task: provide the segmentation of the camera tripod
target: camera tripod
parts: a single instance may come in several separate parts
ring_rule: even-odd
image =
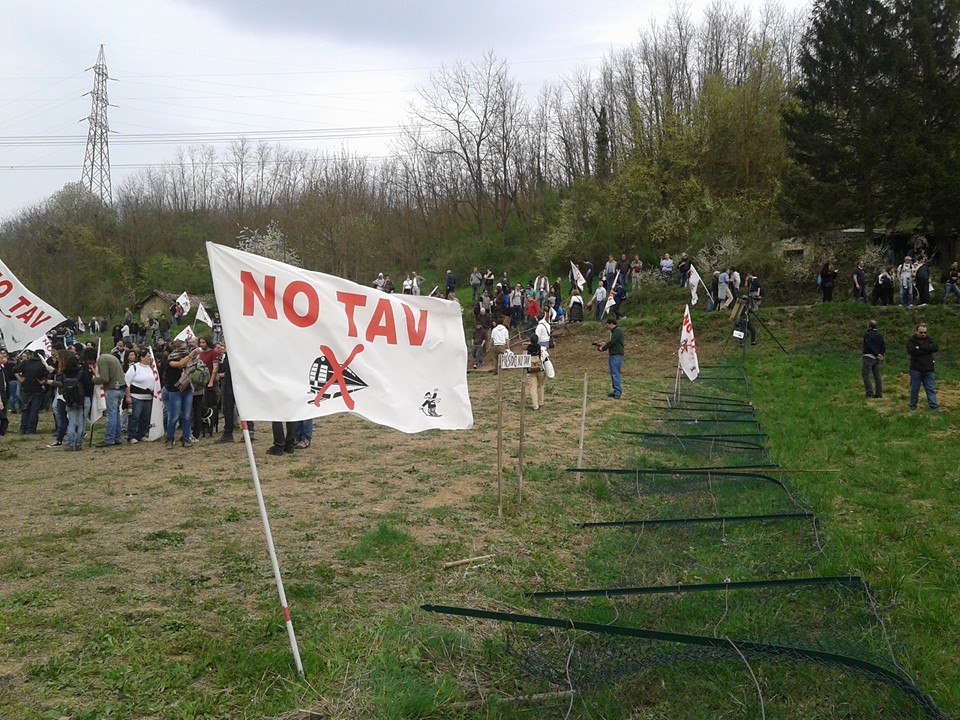
[[[749,296],[740,296],[735,302],[730,317],[733,322],[734,332],[743,333],[738,339],[744,355],[746,351],[745,335],[752,317],[765,330],[784,353],[789,354],[787,350],[762,320],[760,315],[757,301]],[[724,344],[724,351],[730,337],[729,335]]]

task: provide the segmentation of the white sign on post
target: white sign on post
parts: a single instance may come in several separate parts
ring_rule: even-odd
[[[529,354],[524,354],[504,353],[500,355],[500,370],[521,369],[530,369],[532,366],[532,356]]]

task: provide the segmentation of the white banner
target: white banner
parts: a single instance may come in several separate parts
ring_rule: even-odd
[[[41,350],[45,352],[47,359],[52,355],[54,351],[52,343],[46,335],[43,335],[28,345],[25,349],[31,351],[36,351]]]
[[[0,333],[9,352],[26,348],[31,342],[44,335],[66,319],[61,313],[34,294],[0,261]]]
[[[153,351],[152,347],[149,347],[154,378],[153,400],[151,408],[150,425],[146,438],[149,441],[155,441],[164,436],[165,432],[163,425],[163,416],[162,387],[158,371],[157,363]]]
[[[196,336],[191,326],[187,325],[181,332],[176,335],[174,339],[175,341],[180,340],[188,342],[196,341]]]
[[[209,316],[206,310],[202,303],[198,303],[198,307],[196,315],[196,321],[205,323],[207,326],[212,328],[213,324],[212,320]]]
[[[532,356],[529,354],[515,354],[511,352],[505,352],[500,355],[499,367],[503,370],[516,369],[530,369],[532,366]]]
[[[686,306],[682,324],[679,353],[678,354],[680,366],[690,381],[694,381],[699,376],[699,367],[694,330],[691,320],[689,306]]]
[[[238,410],[246,421],[297,421],[349,411],[373,422],[410,433],[433,429],[469,429],[474,425],[466,378],[467,352],[460,304],[428,297],[387,294],[337,277],[310,271],[212,243],[206,244],[223,329],[230,351],[230,364]]]
[[[699,286],[702,282],[701,277],[695,267],[691,264],[688,279],[688,284],[691,294],[691,304],[696,306],[698,299],[698,292]]]
[[[586,284],[585,279],[580,270],[572,260],[571,263],[571,271],[573,275],[574,281],[581,292]]]
[[[176,303],[183,309],[183,315],[186,315],[190,310],[192,306],[190,299],[186,291],[185,291],[177,298]]]

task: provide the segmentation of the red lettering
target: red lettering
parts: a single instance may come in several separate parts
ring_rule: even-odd
[[[269,319],[277,319],[276,298],[276,276],[264,276],[264,286],[262,290],[257,284],[252,274],[248,271],[240,271],[240,278],[243,288],[243,307],[242,312],[244,316],[252,316],[254,312],[254,295],[260,301],[260,305]]]
[[[12,290],[13,286],[12,282],[8,280],[2,280],[0,283],[0,298],[5,297]]]
[[[12,316],[15,311],[21,307],[25,305],[29,305],[29,300],[22,295],[20,295],[17,303],[9,309],[10,316]]]
[[[31,328],[37,328],[37,327],[51,318],[51,315],[45,315],[42,310],[38,309],[37,313],[37,317],[31,323]]]
[[[365,307],[367,299],[366,296],[361,294],[339,291],[337,293],[337,300],[343,304],[348,323],[348,337],[357,337],[357,329],[354,317],[354,312],[356,307]]]
[[[385,338],[388,344],[393,345],[397,344],[397,338],[391,302],[385,298],[379,301],[366,331],[366,341],[371,342],[376,336],[381,336]]]
[[[407,304],[402,305],[405,314],[409,343],[413,346],[422,346],[425,337],[427,326],[427,310],[420,309],[420,315],[419,322],[415,323],[413,312]]]
[[[35,306],[29,306],[31,307],[15,317],[20,320],[26,325],[33,317],[37,309]]]
[[[319,298],[314,288],[304,281],[292,281],[285,289],[283,295],[283,309],[285,317],[293,324],[302,328],[308,327],[317,321],[319,313]],[[307,298],[308,307],[305,314],[301,315],[297,313],[293,303],[296,297],[302,294]]]

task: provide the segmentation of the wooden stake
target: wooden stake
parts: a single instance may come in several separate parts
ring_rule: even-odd
[[[578,460],[577,467],[583,467],[583,455],[585,426],[585,420],[587,404],[588,388],[588,375],[584,371],[581,420],[580,427]],[[577,475],[578,484],[582,479],[582,474],[578,470]]]
[[[445,563],[442,565],[442,569],[448,569],[480,561],[491,559],[496,556],[491,554],[481,556],[473,557]]]
[[[498,391],[498,423],[497,446],[497,465],[498,487],[497,493],[498,505],[498,518],[503,518],[503,405],[502,382],[502,371],[500,367],[500,355],[497,359]]]
[[[528,376],[528,370],[525,368],[522,373],[520,387],[520,418],[519,439],[518,462],[518,492],[517,497],[518,509],[522,500],[523,472],[523,457],[525,426],[525,404],[524,391],[526,388]]]

